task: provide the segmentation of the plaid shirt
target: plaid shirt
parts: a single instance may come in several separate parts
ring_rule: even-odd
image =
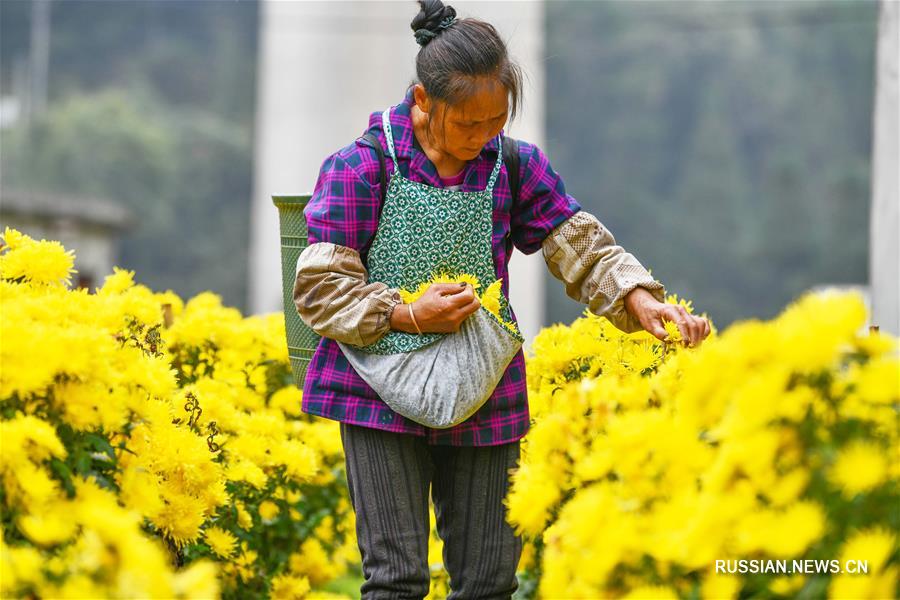
[[[469,419],[451,428],[437,429],[426,427],[396,413],[387,406],[353,369],[334,340],[322,336],[308,367],[303,390],[302,411],[308,414],[379,429],[425,436],[429,444],[461,446],[486,446],[512,442],[524,437],[530,426],[524,354],[522,348],[512,360],[488,401]],[[357,249],[364,262],[377,228],[381,192],[378,158],[374,151],[361,140],[356,140],[325,159],[311,198],[304,211],[309,233],[308,243],[328,242]],[[520,140],[520,188],[518,202],[513,206],[505,164],[501,168],[494,190],[492,247],[497,278],[502,279],[502,292],[508,298],[508,267],[513,245],[526,255],[537,252],[551,231],[581,209],[579,203],[566,193],[563,181],[553,170],[543,152],[535,145]],[[414,137],[410,112],[414,102],[410,86],[402,103],[391,107],[390,119],[400,171],[406,178],[436,187],[444,187],[436,170]],[[485,188],[500,149],[495,138],[484,146],[479,156],[468,162],[464,170],[462,191],[479,191]],[[393,169],[381,124],[381,110],[370,114],[368,130],[375,134],[384,148],[388,182]]]

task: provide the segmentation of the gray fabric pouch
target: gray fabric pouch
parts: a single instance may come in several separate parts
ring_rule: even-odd
[[[429,345],[412,352],[384,355],[368,353],[338,341],[340,347],[350,363],[360,376],[392,410],[416,422],[431,428],[448,428],[463,422],[476,412],[490,397],[522,343],[508,332],[482,307],[463,321],[457,332],[449,334]]]

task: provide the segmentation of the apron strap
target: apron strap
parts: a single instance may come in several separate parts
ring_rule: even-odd
[[[394,174],[399,173],[399,167],[397,158],[395,152],[393,137],[389,117],[390,107],[382,113],[382,121],[383,129],[386,139],[389,153],[394,165]]]
[[[503,141],[501,135],[498,134],[497,143],[498,141],[498,152],[497,159],[491,174],[487,185],[485,191],[492,194],[494,185],[499,174],[501,165],[503,164],[503,154],[502,150],[503,146]]]

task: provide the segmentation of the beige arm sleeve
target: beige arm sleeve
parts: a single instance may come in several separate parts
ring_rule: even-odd
[[[357,250],[348,247],[327,242],[320,242],[308,245],[298,257],[293,295],[293,300],[301,319],[319,335],[347,343],[361,346],[373,343],[390,331],[390,317],[395,305],[403,302],[397,288],[392,288],[381,282],[367,282],[368,274]]]
[[[644,330],[640,322],[625,309],[624,296],[636,287],[642,287],[650,291],[657,300],[664,303],[666,293],[663,285],[652,277],[635,257],[616,244],[613,234],[591,213],[580,210],[555,228],[542,243],[543,256],[551,273],[564,283],[567,295],[578,302],[587,305],[592,313],[605,317],[626,334]]]

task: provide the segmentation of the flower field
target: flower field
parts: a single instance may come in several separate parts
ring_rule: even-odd
[[[72,269],[73,255],[56,242],[36,241],[7,228],[0,263],[2,303],[2,377],[0,395],[2,410],[2,597],[83,598],[119,597],[195,598],[306,597],[311,589],[336,578],[358,561],[353,514],[348,499],[337,423],[300,415],[300,391],[292,385],[281,315],[245,318],[208,292],[183,303],[174,293],[155,293],[133,281],[132,273],[117,269],[94,294],[62,285]]]
[[[821,294],[802,297],[771,322],[740,322],[691,350],[645,334],[624,335],[605,320],[587,313],[572,324],[548,327],[535,339],[528,367],[532,426],[508,500],[510,522],[528,538],[520,565],[521,597],[578,598],[894,597],[898,595],[900,365],[895,338],[861,331],[867,317],[861,300],[852,294]],[[300,414],[301,393],[292,383],[281,314],[245,317],[208,292],[184,301],[172,292],[155,292],[134,281],[132,272],[116,269],[96,291],[68,288],[75,257],[55,241],[37,241],[7,227],[0,250],[0,506],[0,596],[47,598],[321,598],[341,595],[323,590],[341,578],[359,584],[359,558],[337,422]],[[714,573],[717,559],[867,559],[869,575],[825,574]],[[433,524],[428,560],[433,566],[432,598],[444,597],[449,589]]]
[[[697,350],[660,342],[648,333],[626,335],[588,311],[572,325],[548,327],[536,337],[528,370],[531,410],[536,423],[527,436],[508,502],[510,521],[531,540],[527,589],[545,598],[773,598],[897,598],[900,594],[898,535],[900,528],[900,371],[896,338],[860,331],[866,320],[865,305],[856,294],[806,294],[771,322],[739,322],[720,335],[715,329]],[[867,561],[868,574],[747,572],[715,573],[716,561],[836,560],[842,568],[847,560]]]

